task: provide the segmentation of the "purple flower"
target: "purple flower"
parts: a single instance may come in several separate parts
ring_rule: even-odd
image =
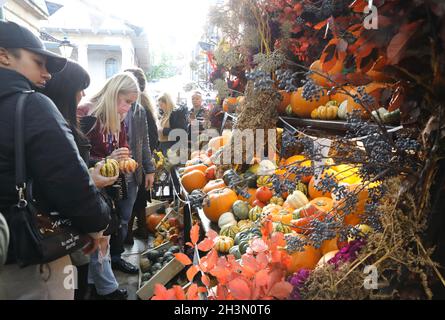
[[[288,282],[291,283],[294,288],[291,294],[289,299],[292,300],[301,300],[301,296],[300,291],[304,286],[305,282],[306,282],[310,275],[310,271],[305,269],[303,269],[295,273],[290,277],[288,278]]]

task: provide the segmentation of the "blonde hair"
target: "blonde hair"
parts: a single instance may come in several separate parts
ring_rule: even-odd
[[[126,72],[117,74],[108,80],[104,87],[96,94],[91,98],[91,102],[94,106],[91,114],[99,119],[101,123],[103,132],[109,134],[120,134],[121,122],[117,107],[119,95],[123,94],[138,93],[138,101],[140,96],[140,90],[136,79],[133,74]]]
[[[169,94],[165,93],[160,97],[158,99],[159,104],[161,102],[166,104],[167,108],[167,110],[165,110],[160,122],[161,122],[161,126],[164,127],[166,126],[175,107],[173,100]]]

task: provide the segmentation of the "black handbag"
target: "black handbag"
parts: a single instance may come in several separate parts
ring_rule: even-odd
[[[34,91],[22,93],[18,100],[15,119],[15,138],[16,184],[19,199],[18,204],[13,206],[9,215],[8,223],[10,228],[12,249],[10,252],[12,261],[16,263],[22,268],[28,266],[48,263],[70,254],[86,246],[90,240],[89,235],[81,234],[72,225],[70,220],[62,217],[57,213],[52,213],[42,212],[38,207],[32,195],[32,180],[26,176],[24,136],[24,112],[25,102],[29,94]]]

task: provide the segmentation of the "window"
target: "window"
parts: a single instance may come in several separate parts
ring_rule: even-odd
[[[117,60],[113,58],[108,58],[105,63],[106,73],[106,77],[107,79],[112,77],[113,76],[118,73],[118,64]]]

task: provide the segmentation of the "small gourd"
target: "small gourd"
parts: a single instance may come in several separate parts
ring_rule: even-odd
[[[294,194],[289,195],[286,201],[292,208],[297,209],[298,209],[308,204],[310,202],[309,201],[305,194],[302,192],[298,190],[297,190],[292,193]]]
[[[261,207],[257,206],[253,208],[252,208],[249,213],[249,218],[250,220],[255,222],[256,221],[261,217],[263,210]]]
[[[219,228],[222,229],[226,227],[237,225],[237,222],[232,212],[226,212],[219,217],[218,224]]]
[[[215,248],[218,252],[223,253],[228,253],[230,249],[234,246],[234,239],[230,238],[232,237],[219,236],[216,240],[215,244]]]
[[[104,164],[100,170],[100,174],[105,177],[115,177],[119,175],[119,164],[116,160],[106,158]]]

